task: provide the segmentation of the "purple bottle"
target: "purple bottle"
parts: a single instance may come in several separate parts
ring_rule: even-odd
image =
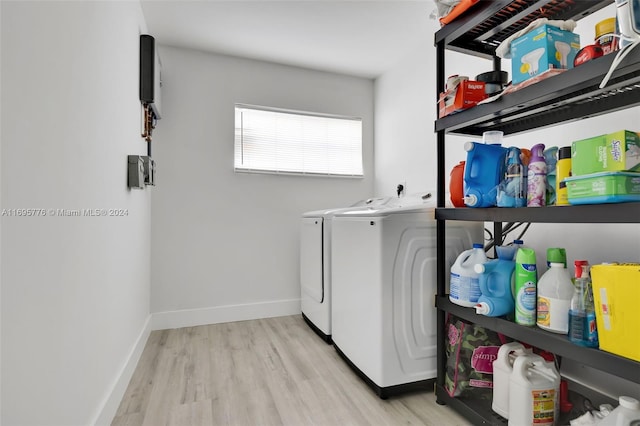
[[[541,207],[546,205],[546,173],[547,169],[543,152],[545,148],[545,144],[536,144],[531,149],[531,158],[528,166],[527,189],[527,207]]]

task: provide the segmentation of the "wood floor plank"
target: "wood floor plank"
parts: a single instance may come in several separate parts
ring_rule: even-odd
[[[259,426],[408,425],[467,426],[467,422],[449,408],[437,405],[433,392],[418,392],[381,400],[349,367],[339,356],[332,346],[328,345],[312,332],[300,315],[152,332],[112,424],[116,426],[206,425]]]
[[[211,400],[201,400],[196,402],[190,402],[172,407],[169,412],[168,425],[173,426],[204,425],[213,425],[212,402]]]

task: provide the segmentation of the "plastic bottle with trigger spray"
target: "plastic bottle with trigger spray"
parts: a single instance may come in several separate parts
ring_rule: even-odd
[[[546,163],[544,157],[545,144],[536,144],[531,149],[531,158],[528,166],[527,187],[527,207],[542,207],[546,205]]]
[[[590,276],[589,275],[589,263],[585,260],[577,260],[574,262],[575,268],[575,287],[574,294],[570,302],[569,321],[569,340],[574,343],[583,346],[596,348],[599,346],[594,303]]]

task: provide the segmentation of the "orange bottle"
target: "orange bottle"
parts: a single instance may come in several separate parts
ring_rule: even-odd
[[[460,163],[453,168],[450,174],[450,183],[449,187],[451,200],[452,204],[456,207],[465,207],[464,198],[463,182],[465,161],[460,161]]]

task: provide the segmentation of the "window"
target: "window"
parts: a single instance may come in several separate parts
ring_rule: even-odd
[[[235,110],[235,170],[252,172],[350,176],[359,177],[363,176],[362,156],[362,124],[360,118],[334,116],[236,104]]]

